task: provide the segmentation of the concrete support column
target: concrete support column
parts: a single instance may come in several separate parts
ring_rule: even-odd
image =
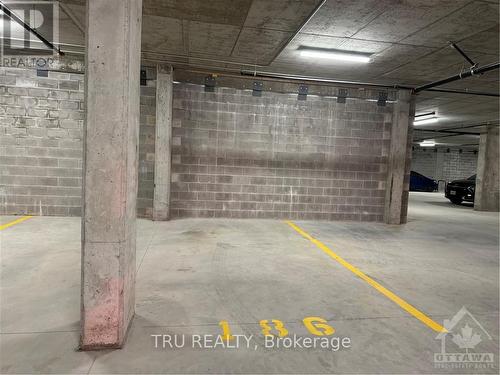
[[[386,185],[385,209],[384,220],[387,224],[404,224],[407,220],[407,215],[409,188],[409,177],[411,165],[412,145],[412,123],[415,112],[415,99],[409,90],[399,90],[397,96],[397,101],[394,106],[391,134],[391,143],[389,152],[387,180]]]
[[[173,81],[172,76],[173,72],[171,66],[157,65],[156,98],[156,119],[155,152],[154,187],[153,210],[153,220],[168,220],[169,216],[170,198],[171,166],[172,115],[173,97]]]
[[[476,181],[474,209],[480,211],[488,211],[499,212],[499,127],[495,126],[488,126],[486,132],[481,134],[478,156],[478,160]]]
[[[136,209],[138,158],[140,66],[142,0],[87,0],[86,63],[86,127],[84,141],[83,210],[82,223],[82,284],[81,307],[81,333],[80,348],[85,349],[96,349],[122,346],[127,330],[135,311],[135,293]]]

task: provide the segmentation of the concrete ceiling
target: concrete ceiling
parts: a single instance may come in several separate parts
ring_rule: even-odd
[[[298,33],[296,33],[322,0],[143,0],[143,24],[142,47],[143,57],[183,65],[214,68],[247,69],[257,64],[257,70],[387,84],[418,85],[453,75],[470,66],[448,43],[453,40],[480,65],[499,61],[499,0],[327,0]],[[436,111],[441,121],[429,128],[444,128],[499,121],[498,98],[429,92],[425,92],[418,95],[417,113]],[[84,24],[85,0],[64,0],[61,24],[61,40],[68,50],[82,48],[84,37],[80,27]],[[298,49],[305,46],[373,53],[370,64],[359,65],[306,58],[299,55]],[[497,69],[480,76],[451,83],[440,87],[499,93],[499,73]],[[453,142],[452,137],[446,142]]]

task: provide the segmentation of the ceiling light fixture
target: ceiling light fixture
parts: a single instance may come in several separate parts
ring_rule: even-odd
[[[302,49],[299,49],[300,54],[302,57],[306,57],[328,59],[340,61],[351,62],[366,63],[370,62],[370,54],[366,54],[347,51],[338,50],[330,49],[319,49],[306,48]]]
[[[433,118],[415,119],[413,123],[415,125],[422,125],[436,123],[440,120],[436,117],[431,117]]]
[[[420,146],[423,147],[434,147],[436,144],[434,140],[425,140],[422,142],[420,142]]]

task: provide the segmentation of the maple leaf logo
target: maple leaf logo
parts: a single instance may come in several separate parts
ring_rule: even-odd
[[[454,334],[452,340],[456,344],[462,349],[472,349],[478,344],[482,341],[480,335],[475,333],[473,334],[472,328],[467,324],[461,330],[461,334]]]

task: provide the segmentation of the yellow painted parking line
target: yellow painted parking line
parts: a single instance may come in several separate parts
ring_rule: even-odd
[[[33,217],[34,216],[24,216],[20,218],[2,225],[0,225],[0,231],[8,228],[14,225],[18,224],[27,220]]]
[[[447,332],[445,328],[430,318],[413,306],[368,276],[360,270],[342,258],[321,242],[314,238],[291,221],[286,221],[286,223],[302,236],[312,242],[320,249],[343,266],[377,290],[395,303],[407,312],[435,331],[438,332]]]

